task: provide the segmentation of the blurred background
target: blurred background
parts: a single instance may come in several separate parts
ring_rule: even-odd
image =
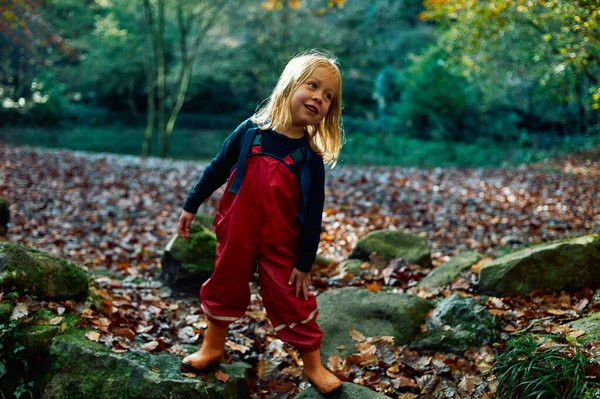
[[[224,138],[268,96],[287,61],[296,53],[314,48],[330,51],[340,60],[343,76],[343,124],[346,136],[340,163],[434,167],[441,166],[504,167],[538,161],[563,152],[598,150],[600,143],[600,6],[597,0],[537,0],[267,0],[1,0],[0,5],[0,143],[200,160],[207,160],[216,154]]]

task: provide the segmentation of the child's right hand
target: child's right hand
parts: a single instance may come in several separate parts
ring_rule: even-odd
[[[184,210],[183,210],[180,216],[178,226],[178,232],[180,237],[183,238],[188,238],[190,235],[190,231],[192,223],[194,218],[194,214],[191,213]]]

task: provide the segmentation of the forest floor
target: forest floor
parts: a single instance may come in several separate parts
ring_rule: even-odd
[[[95,274],[94,293],[104,298],[102,309],[92,310],[70,301],[41,303],[61,317],[71,312],[84,316],[100,335],[94,337],[117,351],[166,351],[183,356],[187,353],[181,344],[200,343],[206,322],[198,308],[198,298],[173,298],[163,295],[154,282],[160,273],[160,258],[164,247],[177,230],[177,223],[186,194],[200,176],[205,165],[192,162],[12,146],[0,143],[0,194],[11,202],[11,221],[6,240],[64,257],[91,271],[112,271],[114,275]],[[402,267],[376,259],[363,267],[380,270],[367,279],[351,279],[339,271],[338,264],[345,259],[359,239],[376,229],[396,229],[425,235],[431,247],[434,267],[461,251],[475,250],[492,258],[513,249],[503,244],[503,237],[514,236],[526,245],[600,231],[600,153],[577,153],[536,164],[509,169],[366,167],[338,167],[327,171],[327,186],[320,254],[333,260],[328,266],[314,266],[313,289],[319,292],[348,285],[410,293],[426,298],[446,297],[454,293],[477,298],[476,275],[460,276],[450,285],[435,289],[416,289],[415,284],[430,270],[407,264]],[[357,341],[363,341],[355,355],[345,359],[330,358],[328,365],[340,377],[398,399],[430,398],[442,391],[447,398],[492,398],[497,381],[488,371],[501,346],[485,346],[459,355],[410,351],[406,346],[395,345],[391,355],[373,365],[366,339],[375,344],[382,337],[363,337],[355,333]],[[247,314],[231,326],[226,361],[241,360],[253,365],[250,383],[254,398],[294,398],[307,384],[302,376],[298,354],[276,338],[258,296],[253,295]],[[535,292],[525,297],[489,298],[485,306],[500,319],[500,336],[503,341],[519,330],[572,333],[560,325],[590,312],[593,292],[590,288],[577,292]],[[214,213],[222,188],[201,207],[200,212]],[[123,337],[133,333],[143,338],[144,344],[131,343]]]

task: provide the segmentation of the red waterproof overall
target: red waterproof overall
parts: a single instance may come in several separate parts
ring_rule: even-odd
[[[310,292],[307,299],[295,296],[295,284],[288,285],[288,281],[299,255],[299,241],[300,221],[297,216],[299,200],[302,194],[299,182],[289,166],[299,159],[296,152],[282,159],[262,153],[262,137],[258,129],[249,129],[243,143],[237,167],[231,173],[214,222],[217,241],[215,269],[210,279],[203,284],[200,291],[202,309],[208,319],[217,325],[226,326],[245,314],[250,298],[249,284],[258,264],[260,291],[267,314],[279,338],[293,346],[301,352],[309,352],[320,348],[322,333],[315,320],[318,315],[316,297]]]

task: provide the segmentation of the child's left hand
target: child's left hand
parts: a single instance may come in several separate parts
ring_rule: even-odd
[[[303,298],[308,300],[308,287],[310,286],[311,282],[310,274],[299,270],[294,268],[289,278],[288,285],[292,285],[295,279],[296,283],[295,296],[298,297],[301,290]]]

